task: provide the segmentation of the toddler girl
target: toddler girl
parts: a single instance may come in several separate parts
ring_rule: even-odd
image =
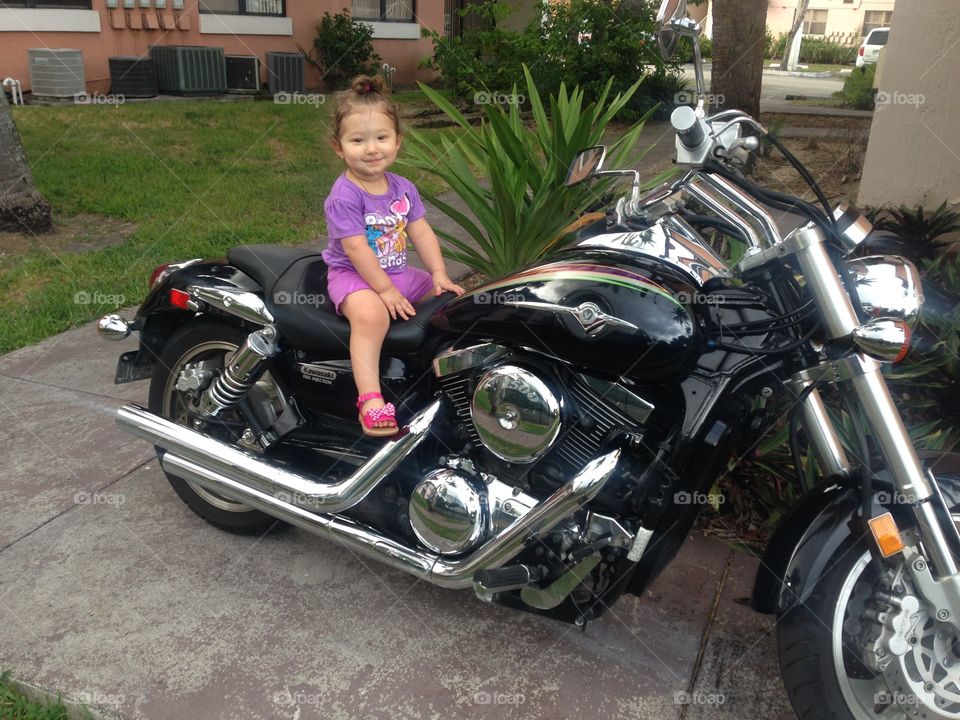
[[[395,434],[398,428],[393,404],[384,404],[379,382],[379,353],[391,319],[407,319],[416,314],[412,303],[449,291],[461,294],[464,290],[448,278],[437,237],[424,218],[424,208],[417,189],[409,180],[386,171],[396,159],[401,141],[398,113],[385,94],[382,78],[361,76],[339,97],[335,111],[333,149],[346,162],[347,169],[335,182],[324,206],[330,241],[322,256],[329,267],[328,294],[338,313],[344,315],[351,324],[350,354],[358,395],[359,418],[366,435],[383,436]],[[407,238],[412,242],[429,272],[407,266]]]

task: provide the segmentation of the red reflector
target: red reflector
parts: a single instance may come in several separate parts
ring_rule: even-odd
[[[169,295],[170,303],[174,306],[183,309],[190,309],[189,304],[191,300],[191,296],[187,292],[176,289],[171,289]]]
[[[862,57],[864,56],[865,52],[865,47],[861,46],[858,51],[858,55]]]
[[[169,268],[169,264],[162,264],[153,270],[150,276],[149,281],[148,288],[152,290],[154,286],[163,272]]]
[[[906,357],[910,349],[911,339],[911,330],[909,325],[903,322],[903,327],[905,335],[905,339],[900,353],[894,358],[893,363],[899,363]]]

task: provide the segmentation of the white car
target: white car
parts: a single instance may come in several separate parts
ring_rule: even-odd
[[[880,52],[887,43],[889,36],[889,27],[874,28],[864,39],[858,50],[856,61],[856,67],[862,68],[870,64],[874,64],[878,62]]]

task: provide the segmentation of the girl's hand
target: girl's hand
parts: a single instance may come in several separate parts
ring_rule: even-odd
[[[382,292],[378,293],[381,299],[387,308],[391,318],[397,319],[398,315],[405,321],[416,314],[412,305],[391,282],[390,288]]]
[[[435,296],[439,296],[445,291],[449,291],[453,292],[458,296],[464,293],[464,289],[455,283],[450,279],[444,270],[432,272],[432,276],[434,285]]]

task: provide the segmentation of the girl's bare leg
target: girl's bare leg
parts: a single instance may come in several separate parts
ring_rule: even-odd
[[[390,318],[386,307],[376,292],[370,289],[363,289],[349,294],[341,304],[341,311],[351,324],[350,345],[350,358],[359,395],[372,392],[380,393],[379,366],[380,354],[384,338],[389,328]],[[372,399],[363,404],[360,411],[365,413],[368,409],[383,407],[385,403],[382,399]],[[392,424],[386,420],[382,420],[374,424],[375,427],[386,427]]]

